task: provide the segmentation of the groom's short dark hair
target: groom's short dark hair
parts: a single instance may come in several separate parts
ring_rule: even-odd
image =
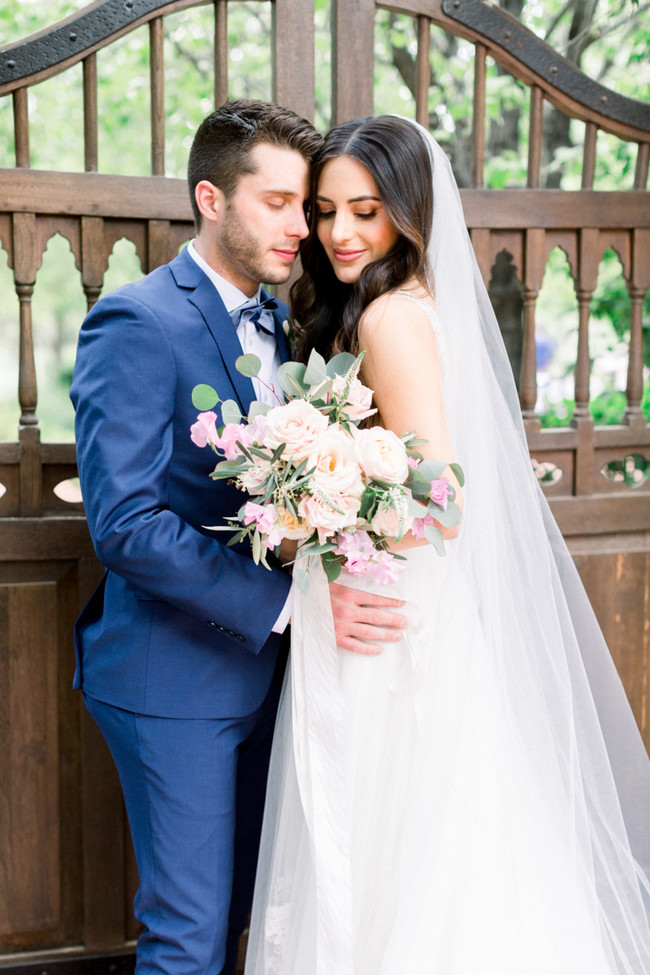
[[[272,103],[254,100],[239,99],[228,101],[205,118],[197,130],[190,152],[188,164],[188,185],[197,231],[200,227],[201,218],[195,199],[195,188],[200,181],[207,180],[220,189],[228,199],[233,195],[242,174],[254,172],[249,155],[256,144],[265,143],[297,151],[309,163],[322,142],[322,138],[311,123],[290,110]]]

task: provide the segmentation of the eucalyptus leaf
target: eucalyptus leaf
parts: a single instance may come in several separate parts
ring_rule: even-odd
[[[230,423],[237,424],[241,423],[242,415],[238,405],[234,400],[229,399],[222,402],[221,413],[224,424],[228,424]]]
[[[279,367],[277,375],[278,381],[284,392],[290,395],[296,393],[301,396],[307,391],[303,381],[306,368],[304,364],[289,361],[284,363]]]
[[[426,525],[424,528],[424,535],[426,540],[432,544],[433,544],[437,552],[440,556],[444,556],[445,552],[444,543],[441,531],[435,526]]]
[[[448,504],[446,511],[434,503],[430,503],[428,507],[428,512],[442,525],[449,528],[454,527],[459,524],[461,516],[461,512],[459,507],[452,503]]]
[[[333,379],[327,378],[314,390],[310,392],[310,398],[313,405],[319,402],[324,406],[329,405],[325,403],[324,397],[330,392],[333,385]]]
[[[441,475],[448,465],[447,463],[430,459],[426,459],[421,462],[417,469],[419,473],[431,480],[438,479]]]
[[[250,353],[237,357],[235,361],[235,368],[244,376],[251,378],[256,378],[259,374],[261,367],[261,360],[257,355]]]
[[[322,564],[326,574],[328,582],[329,583],[336,581],[340,574],[342,569],[342,563],[334,558],[327,558],[327,552],[322,559]]]
[[[428,496],[431,488],[430,479],[426,477],[420,472],[420,468],[414,468],[409,465],[408,477],[407,475],[406,485],[412,492],[414,496],[423,498]]]
[[[464,473],[460,465],[452,461],[449,466],[453,472],[457,479],[460,486],[463,487],[465,482],[464,477]]]
[[[331,541],[322,543],[316,542],[312,543],[309,547],[304,549],[304,554],[311,555],[320,555],[332,551],[337,547],[337,543]]]
[[[211,411],[216,406],[219,401],[219,396],[214,388],[206,384],[197,384],[192,391],[192,402],[194,407],[201,412]]]
[[[332,379],[338,375],[345,375],[352,366],[354,366],[356,359],[351,353],[344,352],[336,355],[327,363],[327,375]]]
[[[303,378],[303,382],[308,386],[316,386],[324,382],[327,378],[327,365],[324,359],[316,350],[312,348]]]
[[[257,400],[253,400],[250,406],[248,416],[248,421],[251,422],[259,415],[265,415],[271,408],[270,404]]]
[[[309,576],[307,571],[300,569],[294,567],[292,574],[292,579],[296,586],[299,592],[303,595],[307,593],[309,586]]]

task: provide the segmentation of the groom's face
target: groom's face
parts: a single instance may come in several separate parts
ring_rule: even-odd
[[[250,159],[254,171],[242,174],[234,192],[225,203],[216,226],[216,255],[219,272],[248,295],[255,293],[260,282],[278,284],[287,280],[297,256],[300,240],[307,236],[308,229],[305,217],[305,205],[307,200],[309,170],[307,161],[296,151],[261,142],[251,150]]]

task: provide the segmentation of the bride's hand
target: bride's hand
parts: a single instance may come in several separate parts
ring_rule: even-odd
[[[393,598],[356,590],[337,583],[331,583],[329,587],[337,646],[342,649],[367,655],[376,655],[382,652],[381,643],[399,641],[402,637],[402,631],[408,624],[407,617],[391,610],[403,607],[405,601]]]

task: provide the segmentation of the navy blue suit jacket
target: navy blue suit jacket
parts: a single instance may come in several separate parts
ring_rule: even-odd
[[[256,566],[246,552],[226,548],[227,534],[207,532],[200,526],[220,523],[243,504],[243,495],[224,481],[213,482],[208,476],[218,457],[208,448],[200,449],[190,441],[190,427],[197,417],[190,396],[196,383],[210,383],[223,399],[236,399],[244,415],[254,394],[252,381],[236,372],[234,362],[242,352],[234,327],[214,285],[185,250],[169,264],[101,299],[88,315],[80,332],[71,396],[76,410],[77,459],[88,524],[98,558],[109,570],[75,625],[77,668],[74,684],[96,699],[143,714],[173,717],[236,717],[251,713],[262,703],[271,679],[281,638],[270,632],[290,589],[290,577],[281,570]],[[286,312],[284,306],[274,313],[280,357],[289,358],[281,323]]]

